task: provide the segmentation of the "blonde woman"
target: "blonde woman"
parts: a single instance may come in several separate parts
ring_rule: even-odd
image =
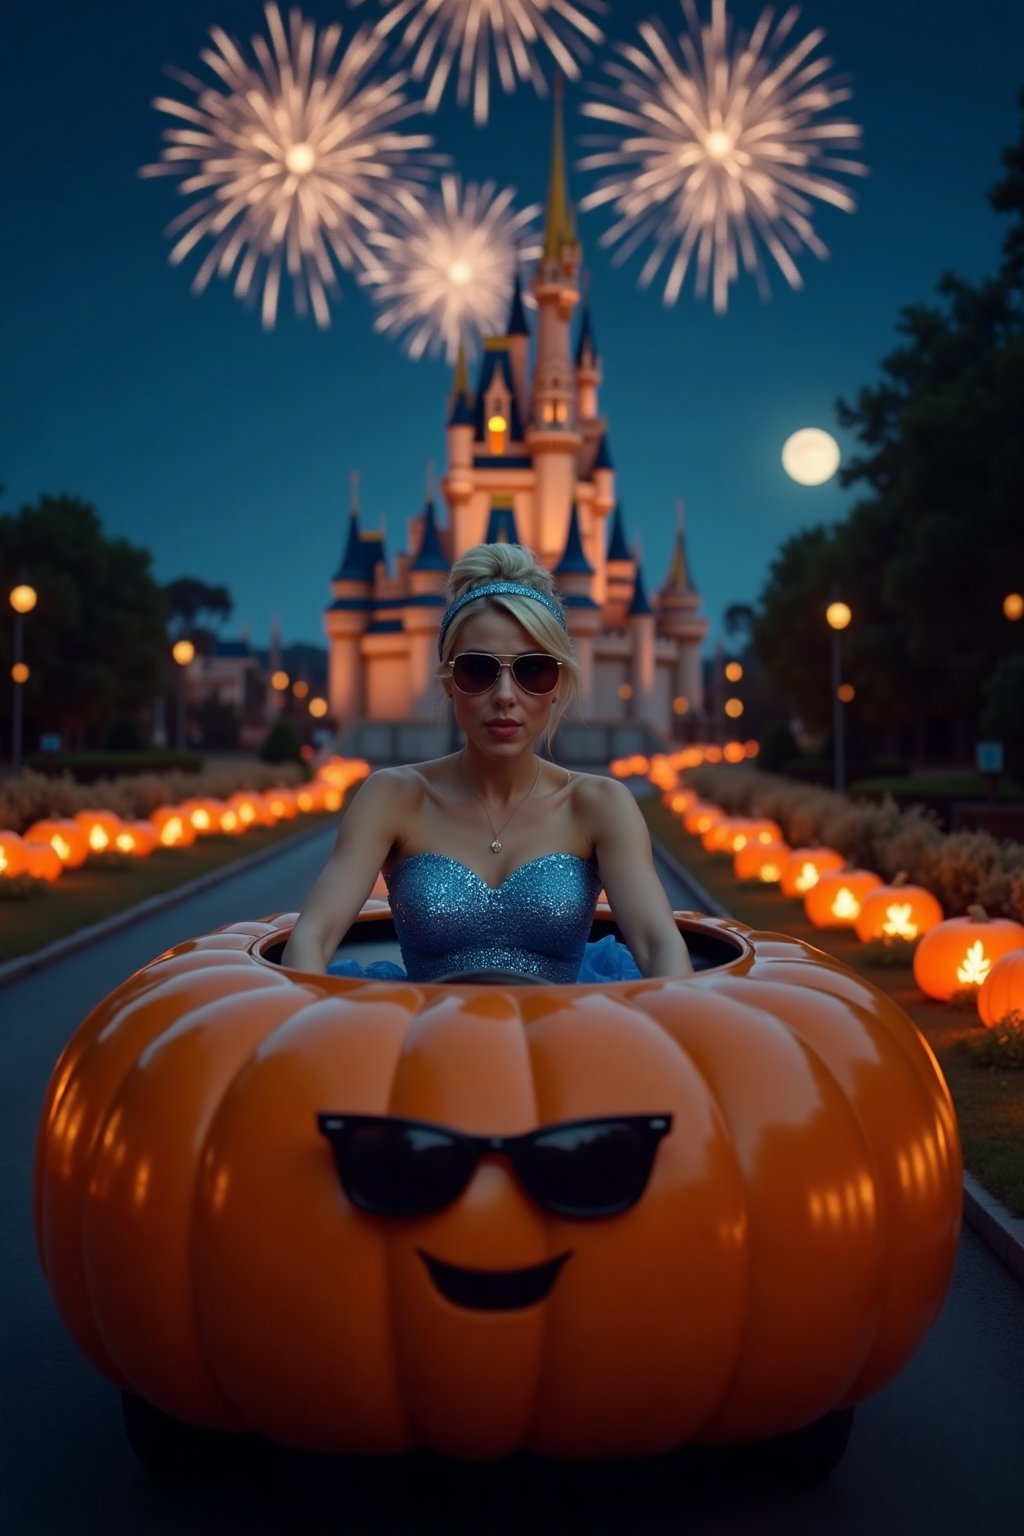
[[[378,770],[365,780],[342,822],[335,848],[303,907],[282,957],[286,967],[323,973],[382,870],[406,972],[380,961],[364,970],[354,960],[330,965],[343,974],[402,975],[421,981],[481,970],[518,971],[548,982],[691,974],[690,959],[653,866],[649,836],[633,797],[623,785],[604,776],[571,772],[538,755],[579,691],[579,669],[550,575],[522,545],[487,544],[473,547],[453,565],[449,583],[450,600],[439,627],[437,676],[466,740],[459,752],[427,762]],[[596,899],[603,886],[629,950],[612,938],[587,946]]]

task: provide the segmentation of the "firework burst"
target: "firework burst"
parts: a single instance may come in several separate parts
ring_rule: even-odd
[[[821,258],[828,252],[810,222],[814,199],[853,212],[855,200],[831,173],[866,175],[866,167],[841,153],[860,145],[861,131],[853,122],[827,115],[852,95],[845,83],[827,77],[833,61],[811,57],[825,36],[819,28],[796,43],[790,39],[799,10],[791,6],[776,24],[772,10],[765,9],[749,37],[739,34],[732,50],[725,0],[711,0],[711,24],[702,27],[693,0],[680,0],[689,31],[680,35],[676,46],[657,19],[639,24],[642,45],[619,44],[619,58],[605,65],[615,84],[601,84],[582,108],[585,115],[616,126],[617,136],[591,137],[586,143],[599,151],[585,157],[581,167],[607,173],[597,187],[580,202],[583,209],[611,203],[617,221],[600,239],[604,246],[618,245],[615,262],[623,262],[650,237],[653,244],[639,277],[645,287],[667,261],[663,301],[674,304],[692,261],[699,297],[711,287],[715,311],[726,311],[729,288],[743,269],[755,276],[763,297],[768,293],[762,248],[795,289],[802,281],[794,258],[807,248]]]
[[[380,311],[374,325],[378,331],[402,337],[406,352],[413,358],[444,352],[452,362],[462,341],[472,345],[484,334],[500,332],[506,321],[518,261],[535,259],[541,250],[534,223],[541,211],[539,204],[515,211],[513,189],[497,190],[493,183],[469,183],[463,188],[458,176],[444,175],[439,193],[412,217],[403,218],[395,227],[378,231],[370,238],[379,255],[378,267],[364,278]]]
[[[402,72],[377,81],[365,79],[384,48],[381,38],[359,30],[335,63],[342,28],[334,24],[319,32],[293,8],[286,29],[275,3],[265,6],[269,42],[261,35],[252,37],[252,61],[220,28],[210,28],[211,45],[199,55],[219,82],[215,87],[173,70],[170,74],[194,94],[191,102],[159,97],[153,105],[180,124],[164,130],[160,163],[143,167],[140,174],[181,176],[180,194],[196,198],[166,229],[176,239],[169,258],[176,265],[204,240],[211,242],[193,281],[193,291],[202,292],[213,275],[234,280],[235,295],[245,299],[262,289],[261,319],[267,329],[275,323],[282,282],[290,282],[297,312],[311,308],[319,326],[329,325],[328,295],[337,292],[337,268],[362,270],[375,264],[367,240],[386,218],[413,210],[422,184],[446,158],[422,153],[433,143],[430,137],[399,132],[396,125],[418,108],[404,99]]]
[[[530,81],[539,94],[545,94],[546,84],[536,51],[543,47],[553,65],[575,80],[590,55],[588,44],[599,44],[605,35],[592,16],[607,13],[607,0],[399,0],[388,5],[373,31],[384,38],[402,27],[399,62],[411,57],[411,73],[416,80],[430,78],[424,105],[430,111],[436,110],[454,69],[458,76],[457,99],[464,106],[472,95],[474,119],[480,125],[488,119],[491,54],[504,90],[511,94],[518,81]],[[349,0],[351,6],[363,0]]]

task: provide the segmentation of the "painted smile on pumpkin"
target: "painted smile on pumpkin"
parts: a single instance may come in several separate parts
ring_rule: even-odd
[[[497,1311],[519,1309],[536,1304],[548,1295],[564,1263],[573,1255],[570,1250],[543,1264],[516,1270],[480,1270],[451,1265],[421,1250],[417,1250],[438,1289],[446,1299],[460,1306],[477,1310]]]

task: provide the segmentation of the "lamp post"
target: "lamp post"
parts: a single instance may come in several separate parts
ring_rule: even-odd
[[[841,691],[842,684],[840,639],[842,631],[848,627],[852,618],[852,611],[846,603],[833,598],[826,610],[825,617],[831,631],[831,678],[833,721],[833,779],[835,792],[845,793],[844,703]]]
[[[20,774],[22,755],[22,689],[29,676],[29,669],[23,661],[23,617],[35,608],[37,601],[37,591],[27,583],[19,583],[9,592],[9,602],[14,614],[13,656],[11,674],[13,684],[11,753],[12,771],[16,774]]]
[[[182,752],[185,748],[186,704],[186,670],[195,657],[195,646],[189,639],[179,639],[172,648],[172,657],[179,667],[177,722],[177,749]]]

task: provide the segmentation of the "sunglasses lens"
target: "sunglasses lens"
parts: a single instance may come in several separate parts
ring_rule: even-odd
[[[472,1173],[472,1162],[457,1143],[441,1131],[427,1127],[384,1121],[353,1126],[347,1134],[345,1149],[338,1163],[343,1185],[353,1203],[371,1214],[414,1217],[438,1211],[456,1199]]]
[[[461,692],[472,694],[484,692],[493,685],[500,672],[500,664],[496,658],[486,653],[463,652],[454,659],[452,667],[452,679]]]
[[[638,1202],[649,1180],[658,1138],[644,1135],[637,1127],[624,1122],[606,1121],[589,1125],[585,1123],[559,1128],[538,1136],[519,1150],[516,1166],[523,1184],[533,1199],[553,1213],[571,1216],[595,1216],[615,1214]]]
[[[511,666],[516,683],[526,691],[535,694],[545,694],[551,692],[558,682],[559,668],[557,660],[553,657],[543,653],[535,653],[517,657]]]

